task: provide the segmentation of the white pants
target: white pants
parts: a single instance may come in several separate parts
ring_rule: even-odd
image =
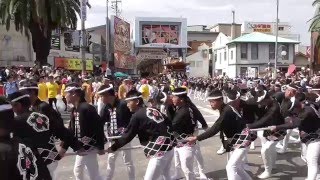
[[[115,163],[116,159],[119,154],[119,153],[123,153],[122,154],[123,161],[127,169],[128,175],[128,179],[130,180],[134,180],[135,178],[135,168],[133,164],[132,157],[132,155],[131,150],[124,150],[121,152],[122,151],[117,151],[113,153],[109,153],[108,155],[107,170],[107,180],[111,180],[113,178],[115,169]],[[123,147],[131,147],[131,143],[128,143],[128,144]]]
[[[51,164],[47,165],[47,167],[50,173],[52,180],[55,180],[56,173],[55,172],[58,166],[58,161],[54,161],[56,162],[52,162]]]
[[[247,153],[248,149],[249,148],[243,148],[239,149],[236,149],[232,152],[230,153],[230,157],[226,166],[227,175],[227,179],[230,180],[251,180],[251,178],[248,173],[244,170],[243,165],[243,159]]]
[[[97,154],[96,152],[92,152],[85,156],[78,156],[77,154],[74,167],[74,173],[76,180],[82,180],[84,179],[83,172],[84,168],[86,167],[88,171],[90,179],[93,180],[102,180],[102,179],[99,172],[99,167],[97,158]]]
[[[319,141],[314,141],[307,144],[307,152],[306,156],[308,169],[308,176],[306,180],[316,180],[317,175],[318,171],[318,162],[320,151],[320,141],[318,140]]]
[[[164,154],[164,156],[160,157],[154,157],[150,159],[148,164],[144,180],[156,180],[160,178],[162,175],[164,180],[169,180],[171,179],[170,174],[170,167],[173,155],[173,150],[170,151]]]
[[[264,165],[265,171],[266,171],[271,174],[273,168],[275,164],[277,156],[276,147],[277,141],[266,141],[262,146],[261,150],[261,154]]]
[[[100,97],[97,102],[97,111],[100,116],[102,111],[102,110],[104,106],[104,105]]]
[[[191,147],[185,146],[183,147],[178,148],[176,147],[175,149],[180,160],[181,166],[181,168],[184,173],[186,180],[195,180],[195,175],[193,171],[193,165],[195,150],[196,149],[195,146]]]
[[[197,144],[195,146],[195,159],[197,163],[197,168],[198,166],[199,173],[204,173],[204,160],[200,149],[200,145],[198,141]]]

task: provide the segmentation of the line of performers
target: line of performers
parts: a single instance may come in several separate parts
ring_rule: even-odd
[[[300,137],[305,149],[308,168],[307,180],[315,180],[317,175],[320,149],[320,117],[318,100],[319,100],[320,88],[314,87],[310,93],[299,92],[299,87],[294,84],[289,84],[285,92],[276,93],[271,96],[266,87],[259,85],[252,90],[250,98],[238,88],[231,89],[227,88],[222,90],[216,89],[211,92],[207,98],[212,108],[220,112],[220,116],[213,126],[209,128],[200,112],[191,101],[185,88],[177,88],[169,95],[162,91],[150,107],[145,106],[141,93],[135,90],[128,91],[125,100],[119,100],[116,96],[113,87],[102,85],[97,92],[104,105],[101,109],[97,109],[85,101],[85,94],[77,84],[73,83],[68,84],[65,91],[67,102],[73,105],[69,127],[65,128],[61,116],[48,104],[39,100],[37,83],[28,82],[17,92],[12,94],[7,98],[0,97],[0,179],[47,180],[55,179],[55,171],[58,165],[58,161],[66,155],[66,152],[70,146],[76,153],[74,168],[74,175],[77,180],[84,179],[84,169],[88,169],[88,176],[93,180],[101,180],[98,162],[98,155],[108,153],[107,168],[107,179],[112,179],[114,175],[116,157],[118,156],[121,148],[130,148],[130,142],[137,136],[149,161],[144,177],[145,180],[154,180],[159,178],[168,179],[181,178],[176,175],[181,170],[187,180],[196,180],[193,164],[196,159],[198,166],[200,179],[207,179],[204,173],[204,165],[198,141],[203,141],[219,133],[223,146],[230,155],[226,167],[228,180],[248,180],[252,179],[244,169],[244,164],[250,144],[257,138],[256,129],[264,128],[263,134],[260,138],[262,143],[261,153],[265,171],[257,177],[263,180],[272,176],[272,170],[275,166],[277,152],[275,148],[277,142],[285,138],[287,129],[299,128]],[[123,160],[128,172],[128,179],[135,179],[135,167],[132,160],[131,151],[127,149],[122,151]],[[171,160],[175,159],[175,175],[171,177],[170,170]],[[203,133],[198,135],[198,122],[207,130]],[[56,139],[61,139],[60,147],[55,147]],[[106,140],[108,144],[108,149],[104,149]],[[105,133],[105,124],[107,124],[107,133]]]

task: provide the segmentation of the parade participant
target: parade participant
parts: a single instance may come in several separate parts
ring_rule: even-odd
[[[118,94],[118,98],[121,100],[125,99],[126,95],[126,94],[129,90],[128,88],[128,84],[130,80],[128,79],[124,79],[126,80],[123,80],[121,85],[119,87]]]
[[[0,97],[0,179],[3,180],[51,180],[50,174],[47,168],[39,154],[36,148],[34,148],[26,143],[15,137],[12,138],[10,135],[14,127],[14,113],[12,107],[6,100],[4,97]]]
[[[86,166],[89,174],[90,179],[95,180],[99,180],[101,179],[99,171],[99,167],[97,157],[97,153],[102,156],[104,153],[104,132],[103,125],[97,112],[95,108],[91,105],[86,102],[85,98],[85,94],[77,84],[73,83],[69,83],[65,91],[66,93],[66,98],[68,103],[73,105],[71,113],[71,119],[69,125],[69,129],[81,143],[83,147],[86,151],[87,155],[83,156],[76,155],[76,158],[74,168],[74,174],[77,180],[83,180],[83,171]],[[70,144],[64,142],[62,147],[67,150]]]
[[[101,112],[104,106],[101,100],[102,99],[98,97],[97,104],[97,112]],[[114,86],[110,83],[110,79],[106,77],[105,78],[104,76],[103,81],[101,85],[107,85],[109,88],[109,86],[112,87]]]
[[[153,180],[157,179],[162,176],[163,176],[165,180],[170,179],[170,166],[173,155],[174,137],[171,132],[171,122],[161,114],[157,109],[151,108],[143,107],[144,103],[142,98],[142,94],[135,90],[132,90],[128,92],[126,99],[128,107],[133,114],[127,129],[120,139],[115,140],[114,144],[108,149],[108,153],[112,153],[119,149],[128,143],[137,135],[139,136],[140,144],[144,146],[144,152],[149,161],[144,178],[146,180]]]
[[[184,140],[189,137],[193,136],[196,126],[195,112],[189,103],[190,99],[188,98],[186,90],[183,88],[176,88],[172,94],[172,99],[173,103],[176,108],[176,111],[172,120],[172,128],[175,133],[179,136],[177,140]],[[181,168],[184,173],[186,180],[192,179],[191,180],[195,179],[195,175],[193,169],[193,164],[194,156],[196,148],[195,147],[195,143],[188,143],[180,143],[175,147],[175,151],[179,157],[181,165]]]
[[[64,112],[65,111],[67,111],[68,107],[67,102],[65,96],[65,92],[66,86],[68,82],[68,81],[65,77],[63,80],[62,78],[61,92],[62,100],[65,106]]]
[[[46,84],[48,91],[48,97],[49,105],[51,106],[55,105],[57,112],[58,110],[57,105],[57,101],[56,97],[59,93],[59,91],[60,89],[58,84],[54,82],[54,77],[52,75],[48,77],[48,79],[49,83],[48,81]]]
[[[92,104],[92,88],[90,80],[91,82],[91,78],[88,77],[83,79],[84,81],[82,85],[82,89],[85,93],[85,98],[86,102],[90,104],[91,102]]]
[[[120,136],[125,132],[128,125],[130,121],[132,115],[130,111],[127,106],[126,102],[123,100],[119,100],[115,95],[114,88],[106,85],[102,85],[98,90],[97,93],[100,97],[105,106],[102,111],[100,115],[102,121],[108,123],[108,132],[107,137],[111,137]],[[127,169],[129,180],[135,180],[135,168],[133,164],[132,155],[131,150],[123,150],[122,155],[124,163]],[[113,178],[115,169],[115,163],[116,159],[120,152],[116,151],[116,152],[108,154],[107,169],[107,180],[111,180]],[[127,143],[126,147],[131,147],[131,143]]]
[[[43,76],[42,75],[39,79],[38,86],[39,93],[38,94],[38,98],[42,101],[47,101],[48,99],[47,94],[48,96],[48,90],[46,85],[45,80]]]
[[[308,168],[308,174],[306,180],[316,180],[318,172],[318,161],[320,153],[320,114],[318,108],[319,108],[316,102],[317,95],[313,94],[314,93],[306,94],[306,100],[300,102],[302,107],[302,111],[300,111],[298,117],[292,117],[286,124],[274,126],[271,126],[272,131],[277,131],[287,129],[291,129],[298,128],[300,133],[301,142],[306,145],[306,160]]]
[[[21,92],[17,92],[12,94],[8,97],[13,107],[13,111],[18,115],[15,118],[15,125],[13,130],[14,136],[18,137],[26,141],[30,142],[33,146],[37,148],[40,155],[43,159],[48,168],[53,179],[54,179],[55,171],[58,165],[58,161],[65,155],[66,149],[62,148],[58,151],[55,145],[55,137],[65,137],[68,132],[57,128],[55,121],[51,121],[47,116],[41,113],[30,111],[31,102],[29,97],[30,96]],[[78,150],[77,145],[74,149]]]
[[[286,87],[285,92],[276,93],[274,96],[281,105],[281,111],[282,117],[286,119],[286,118],[295,117],[298,115],[301,109],[299,102],[297,101],[295,96],[296,96],[298,89],[298,87],[294,84],[288,84],[290,85],[286,85]],[[291,130],[287,130],[287,134],[283,140],[282,143],[282,147],[281,145],[280,150],[276,151],[280,154],[284,154],[286,152],[289,141],[292,132],[292,128]]]
[[[284,119],[281,114],[280,110],[280,106],[278,102],[270,97],[265,89],[261,84],[256,87],[256,92],[255,99],[256,105],[255,112],[258,118],[260,119],[246,126],[250,129],[254,129],[268,127],[268,126],[284,124]],[[276,145],[279,140],[283,139],[287,132],[283,131],[271,132],[267,130],[263,132],[263,137],[265,137],[267,141],[262,143],[261,154],[264,165],[265,170],[262,174],[258,176],[261,179],[265,179],[271,177],[272,170],[275,164],[276,158]]]
[[[149,86],[146,79],[142,79],[141,82],[142,85],[140,86],[139,91],[142,95],[143,97],[143,101],[144,99],[145,104],[149,101],[150,95],[150,91]]]
[[[51,106],[47,103],[40,100],[37,96],[38,92],[38,88],[36,83],[28,82],[22,87],[20,89],[21,92],[29,96],[31,104],[31,105],[30,109],[35,112],[37,112],[46,115],[49,119],[49,120],[50,131],[55,133],[53,134],[59,134],[54,138],[59,138],[61,141],[66,142],[71,146],[74,151],[82,152],[84,150],[80,148],[80,143],[73,135],[69,130],[65,128],[62,117],[61,116],[58,112],[54,110],[52,106]],[[63,151],[67,151],[66,150],[62,149],[60,151],[60,155],[63,155]]]
[[[227,151],[228,152],[233,151],[229,159],[226,168],[228,180],[232,180],[243,179],[250,180],[251,178],[243,168],[243,159],[245,156],[252,140],[250,133],[245,129],[245,122],[242,118],[241,114],[239,113],[240,109],[240,95],[237,91],[233,90],[227,90],[227,95],[228,105],[224,105],[223,99],[222,92],[216,91],[212,92],[209,96],[208,100],[214,110],[220,110],[220,116],[213,126],[206,131],[206,132],[195,137],[189,137],[188,141],[192,143],[197,141],[201,141],[207,139],[216,135],[219,131],[222,132],[223,137],[221,137],[222,142]]]

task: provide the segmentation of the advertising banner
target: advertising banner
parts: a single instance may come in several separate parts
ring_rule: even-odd
[[[134,60],[131,56],[131,51],[130,32],[130,24],[127,22],[117,17],[114,17],[114,53],[115,67],[125,69],[133,69],[134,67]]]
[[[177,25],[142,25],[142,41],[141,39],[142,45],[151,44],[169,44],[178,45],[179,43],[179,26]]]
[[[56,57],[54,60],[54,64],[55,68],[63,68],[69,70],[82,70],[82,60],[80,59],[68,58],[64,58]],[[91,71],[93,70],[93,60],[86,60],[86,70]]]

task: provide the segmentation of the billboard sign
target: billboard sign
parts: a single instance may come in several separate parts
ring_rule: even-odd
[[[131,52],[130,31],[130,24],[127,22],[115,16],[113,18],[113,26],[114,52],[114,61],[115,67],[125,69],[133,69],[134,67],[134,63],[132,58],[131,57]]]
[[[54,64],[55,68],[61,68],[69,70],[82,70],[82,60],[80,59],[68,58],[64,58],[56,57],[54,60]],[[93,70],[93,60],[86,60],[86,70],[91,71]]]
[[[142,27],[141,31],[142,33],[141,45],[145,45],[152,44],[150,45],[161,44],[169,44],[178,45],[179,43],[179,26],[177,25],[151,25],[144,24]]]

